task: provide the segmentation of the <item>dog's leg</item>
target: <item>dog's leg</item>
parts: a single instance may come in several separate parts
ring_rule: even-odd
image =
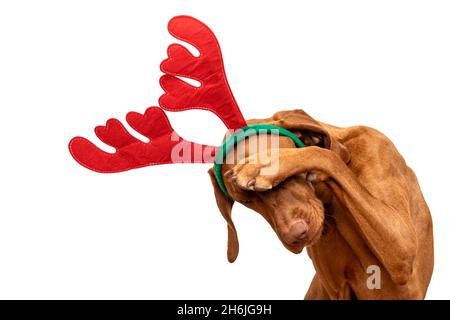
[[[268,151],[271,163],[262,164],[257,161],[262,155],[256,154],[249,157],[245,163],[236,165],[227,175],[240,187],[249,190],[263,191],[269,189],[293,175],[299,174],[312,173],[315,179],[323,180],[330,186],[334,193],[347,208],[362,235],[371,249],[388,271],[393,281],[398,284],[403,285],[408,281],[412,273],[417,247],[417,238],[409,217],[409,201],[406,192],[409,186],[403,185],[402,172],[384,172],[385,168],[391,168],[390,164],[383,163],[383,159],[396,159],[394,155],[384,155],[382,159],[375,159],[370,173],[372,177],[370,182],[377,185],[381,195],[377,198],[363,185],[337,154],[329,150],[316,147],[308,147],[300,149],[287,148]],[[269,165],[278,169],[264,171]]]
[[[330,300],[330,297],[323,286],[317,274],[316,274],[313,279],[307,292],[304,298],[306,300]]]

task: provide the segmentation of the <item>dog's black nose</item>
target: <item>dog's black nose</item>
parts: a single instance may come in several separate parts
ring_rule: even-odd
[[[286,235],[286,239],[285,239],[288,244],[294,245],[298,244],[303,241],[307,238],[308,227],[307,223],[303,220],[299,220],[290,227],[289,230]]]

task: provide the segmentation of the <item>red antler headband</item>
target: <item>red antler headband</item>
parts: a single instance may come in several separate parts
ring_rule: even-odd
[[[100,149],[88,140],[82,137],[74,137],[69,144],[69,149],[74,159],[87,168],[98,172],[107,173],[118,172],[150,165],[184,162],[212,162],[216,147],[201,145],[181,139],[182,144],[186,145],[182,150],[191,150],[191,154],[173,158],[172,152],[174,147],[179,144],[180,140],[171,126],[167,117],[161,108],[170,111],[181,111],[191,109],[203,109],[211,111],[219,117],[229,129],[237,129],[247,125],[231,92],[226,77],[219,45],[212,31],[203,23],[191,17],[185,16],[177,16],[170,20],[168,27],[169,32],[175,37],[192,45],[200,51],[200,57],[195,57],[184,47],[178,44],[173,44],[168,47],[168,58],[161,63],[161,69],[165,74],[160,78],[160,83],[165,92],[159,99],[160,108],[156,107],[149,107],[143,115],[135,112],[128,113],[126,119],[132,128],[151,140],[147,143],[133,137],[118,120],[114,119],[107,120],[106,126],[96,126],[95,132],[99,139],[116,149],[115,153],[111,154]],[[201,85],[198,89],[176,77],[181,76],[199,81]],[[203,157],[210,150],[210,157]]]
[[[132,136],[117,119],[111,119],[106,122],[106,126],[99,126],[95,128],[95,133],[100,140],[116,149],[115,153],[105,152],[83,137],[74,137],[69,144],[69,150],[75,160],[86,168],[103,173],[119,172],[151,165],[175,163],[212,163],[217,152],[217,147],[209,146],[187,141],[177,135],[170,123],[163,109],[169,111],[182,111],[190,109],[200,109],[209,110],[219,117],[228,128],[234,130],[248,127],[234,98],[226,78],[221,52],[218,41],[213,33],[205,24],[194,18],[187,16],[178,16],[171,19],[168,24],[168,29],[171,35],[194,46],[201,54],[197,57],[193,56],[186,48],[179,44],[171,44],[167,49],[168,58],[161,63],[161,71],[165,73],[160,79],[160,84],[165,92],[159,99],[160,107],[149,107],[143,115],[136,112],[127,113],[126,120],[133,129],[150,139],[148,144]],[[216,177],[223,192],[227,193],[219,170],[220,166],[216,166]],[[200,87],[193,86],[182,80],[178,76],[200,81]],[[223,150],[228,153],[230,144],[228,139],[228,147],[224,144],[217,155],[218,160],[223,160]],[[292,134],[286,134],[285,129],[277,127],[281,131],[275,133],[296,137]],[[257,134],[260,128],[255,126],[252,134]],[[295,141],[297,146],[302,146],[301,142]]]

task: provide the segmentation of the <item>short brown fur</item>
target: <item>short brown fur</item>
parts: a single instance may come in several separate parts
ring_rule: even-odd
[[[215,191],[218,206],[228,225],[228,258],[231,263],[237,258],[239,248],[237,233],[231,217],[232,202],[237,201],[261,214],[270,224],[286,248],[295,253],[300,253],[305,246],[317,272],[305,297],[309,299],[424,299],[433,270],[433,236],[431,216],[414,173],[407,165],[391,141],[377,130],[361,126],[340,128],[316,121],[301,110],[279,112],[267,119],[251,120],[247,123],[267,123],[281,126],[297,134],[307,144],[306,148],[296,148],[290,138],[279,138],[279,148],[269,148],[250,155],[247,148],[245,163],[233,164],[224,164],[222,172],[230,197],[225,196],[218,187],[212,170],[209,171]],[[368,277],[367,268],[372,265],[379,266],[381,271],[381,289],[370,289],[367,284]],[[261,174],[261,168],[268,166],[259,162],[262,153],[278,155],[271,160],[278,161],[279,170],[271,174]]]

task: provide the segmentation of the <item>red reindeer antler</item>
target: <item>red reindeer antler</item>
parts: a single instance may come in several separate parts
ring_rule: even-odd
[[[216,148],[187,141],[177,135],[171,126],[169,121],[163,110],[158,107],[149,107],[143,115],[136,112],[127,113],[126,120],[133,129],[150,139],[148,144],[132,136],[117,119],[111,119],[107,121],[106,126],[99,126],[95,128],[95,132],[99,139],[116,149],[116,153],[109,153],[100,149],[88,140],[82,137],[74,137],[69,144],[69,149],[74,159],[86,168],[103,173],[119,172],[150,165],[177,163],[202,163],[213,162],[213,158]]]
[[[238,129],[247,125],[232,94],[225,75],[221,52],[217,41],[214,35],[208,27],[196,19],[186,16],[178,16],[170,20],[168,27],[169,31],[174,37],[192,44],[200,51],[200,57],[195,57],[181,45],[175,44],[170,45],[168,49],[168,58],[161,63],[161,70],[167,74],[160,78],[161,87],[167,92],[159,99],[161,107],[170,111],[180,111],[190,109],[205,109],[213,112],[231,129]],[[69,149],[74,159],[84,166],[95,171],[105,173],[118,172],[150,165],[176,163],[199,163],[214,162],[214,155],[217,148],[187,141],[179,137],[172,128],[163,110],[157,107],[149,107],[143,115],[132,111],[125,118],[132,128],[150,139],[148,144],[132,136],[118,120],[114,119],[107,120],[106,126],[96,127],[95,132],[99,139],[116,149],[115,153],[105,152],[83,137],[74,137],[69,144]],[[202,82],[199,88],[192,86],[176,77],[178,76],[191,78]]]
[[[160,83],[165,92],[159,99],[159,103],[162,108],[169,111],[181,111],[189,109],[206,109],[216,114],[229,129],[238,129],[247,125],[234,98],[226,78],[220,47],[214,34],[207,26],[198,20],[188,16],[176,16],[169,21],[168,28],[171,35],[194,46],[200,53],[200,57],[194,57],[184,46],[174,43],[167,48],[168,58],[161,63],[161,69],[166,75],[161,76]],[[185,77],[201,82],[201,86],[197,88],[176,77],[178,76]]]

